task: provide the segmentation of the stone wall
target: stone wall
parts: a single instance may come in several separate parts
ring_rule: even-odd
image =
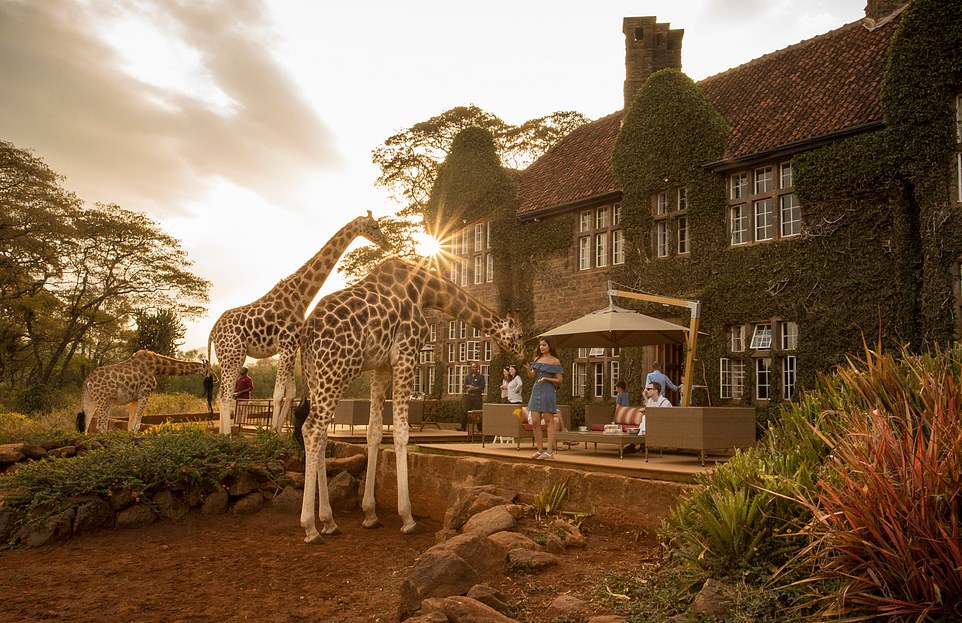
[[[517,502],[531,504],[543,489],[567,480],[568,494],[561,510],[588,513],[593,517],[611,525],[656,532],[681,493],[691,489],[692,485],[634,478],[611,474],[586,472],[553,465],[510,462],[483,458],[411,453],[409,457],[409,487],[413,514],[443,521],[454,486],[490,485],[518,492]],[[379,508],[396,510],[397,491],[396,474],[396,455],[393,449],[382,449],[379,454],[375,494]]]

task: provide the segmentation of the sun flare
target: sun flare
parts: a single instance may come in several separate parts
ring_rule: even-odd
[[[415,235],[415,248],[417,253],[423,257],[430,258],[434,257],[440,253],[441,249],[441,245],[439,241],[432,236],[426,233],[420,233]]]

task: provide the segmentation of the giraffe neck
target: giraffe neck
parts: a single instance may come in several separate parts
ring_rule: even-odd
[[[453,283],[435,273],[416,267],[408,266],[412,276],[408,279],[413,283],[420,281],[424,284],[420,288],[421,303],[425,306],[440,310],[453,317],[488,334],[493,334],[497,324],[501,321],[501,317],[492,309]],[[417,279],[412,278],[417,275]]]
[[[134,358],[141,360],[150,368],[155,375],[188,375],[195,374],[204,375],[208,372],[206,364],[199,362],[191,362],[179,360],[145,350],[142,350],[135,353]]]
[[[341,256],[354,239],[358,237],[362,229],[361,219],[356,219],[336,232],[319,251],[296,271],[281,281],[265,298],[285,299],[291,302],[293,308],[304,312],[313,300],[336,265]]]

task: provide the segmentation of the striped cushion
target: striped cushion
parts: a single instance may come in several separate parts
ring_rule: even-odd
[[[644,417],[644,409],[641,407],[633,407],[619,405],[615,407],[614,419],[614,423],[620,424],[624,427],[630,426],[635,427],[640,426]]]

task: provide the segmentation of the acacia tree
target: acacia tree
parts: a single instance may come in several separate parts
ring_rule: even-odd
[[[199,315],[208,299],[209,282],[188,272],[191,263],[177,240],[162,231],[157,223],[144,215],[108,203],[89,208],[60,185],[62,178],[49,169],[40,159],[7,143],[0,142],[0,313],[0,346],[3,350],[0,372],[4,381],[21,385],[61,384],[76,355],[108,354],[118,345],[126,346],[132,317],[136,310],[148,308],[171,309],[184,318]]]
[[[424,213],[437,177],[439,166],[449,154],[455,137],[466,128],[475,127],[489,132],[501,166],[514,169],[525,168],[571,131],[589,121],[581,113],[569,111],[562,111],[527,121],[517,126],[508,124],[496,116],[472,105],[453,108],[390,137],[372,153],[373,162],[382,170],[375,184],[387,189],[393,199],[402,206],[395,217],[380,218],[381,229],[394,244],[395,252],[403,256],[415,255],[413,234],[422,227]],[[340,265],[340,271],[350,277],[358,278],[385,255],[381,248],[366,246],[349,252]]]

